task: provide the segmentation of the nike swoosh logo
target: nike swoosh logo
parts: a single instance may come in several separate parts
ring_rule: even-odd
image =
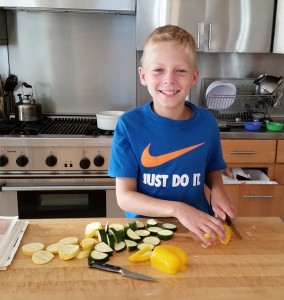
[[[143,166],[148,167],[156,167],[161,165],[174,159],[199,147],[204,144],[204,142],[202,143],[187,147],[183,149],[177,150],[172,152],[157,156],[152,156],[149,152],[149,150],[151,143],[145,148],[142,154],[141,159]]]

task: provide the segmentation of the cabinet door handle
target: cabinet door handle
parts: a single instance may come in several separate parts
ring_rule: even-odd
[[[251,199],[256,198],[265,198],[265,199],[269,198],[270,199],[274,197],[271,195],[244,195],[243,198]]]
[[[230,154],[251,154],[249,155],[253,154],[257,154],[256,153],[255,151],[231,151]]]
[[[197,49],[200,49],[200,37],[201,23],[198,23],[197,36]]]
[[[211,46],[212,32],[212,24],[210,23],[208,27],[208,50],[210,51],[211,50]]]

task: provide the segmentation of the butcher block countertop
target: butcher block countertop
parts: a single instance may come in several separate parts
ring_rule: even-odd
[[[281,218],[241,218],[234,220],[243,237],[242,241],[233,235],[231,240],[227,246],[220,244],[216,246],[204,247],[201,241],[181,225],[177,223],[178,229],[171,241],[162,241],[162,244],[174,244],[185,250],[189,256],[189,264],[187,270],[173,275],[168,275],[152,269],[149,262],[132,263],[128,261],[129,252],[115,253],[110,259],[108,263],[116,265],[157,278],[157,281],[152,282],[128,278],[117,274],[95,269],[88,268],[87,259],[74,259],[67,261],[60,260],[57,255],[52,261],[44,265],[37,265],[32,262],[31,257],[24,256],[21,250],[23,244],[35,242],[42,242],[47,246],[58,241],[63,237],[74,236],[83,239],[86,224],[99,220],[104,225],[108,219],[63,219],[29,220],[29,224],[21,243],[12,263],[7,270],[0,272],[0,299],[25,299],[29,300],[60,299],[154,299],[214,299],[218,300],[223,299],[229,300],[234,299],[256,299],[284,299],[284,223]],[[111,223],[127,224],[131,219],[109,219]],[[158,219],[162,222],[166,221],[175,222],[175,219]],[[140,219],[145,223],[147,219]]]

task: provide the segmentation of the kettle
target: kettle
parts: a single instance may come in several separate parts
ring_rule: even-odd
[[[272,95],[278,88],[283,82],[283,76],[278,76],[280,77],[269,75],[266,73],[261,75],[252,82],[255,84],[256,84],[256,94],[261,95]]]
[[[27,122],[32,121],[39,121],[42,117],[42,108],[40,104],[36,103],[36,102],[33,98],[33,92],[29,95],[25,95],[24,92],[24,87],[32,90],[32,86],[24,82],[22,85],[23,94],[23,98],[21,94],[18,94],[19,98],[19,103],[18,101],[15,105],[15,117],[17,121],[23,121]]]

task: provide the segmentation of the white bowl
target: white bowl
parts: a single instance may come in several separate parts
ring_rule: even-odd
[[[206,104],[208,108],[213,109],[225,109],[229,107],[234,103],[236,94],[236,86],[233,84],[228,82],[222,81],[213,81],[208,87],[206,91]]]
[[[125,112],[123,111],[102,111],[96,114],[97,120],[97,125],[99,129],[108,130],[114,130],[116,126],[116,124],[120,116],[121,115]]]

